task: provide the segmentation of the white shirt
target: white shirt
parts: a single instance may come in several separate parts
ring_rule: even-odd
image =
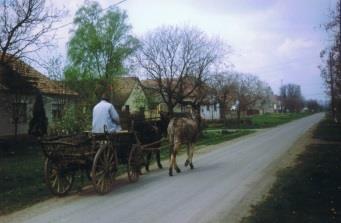
[[[114,107],[112,104],[104,100],[101,100],[93,109],[92,131],[94,133],[104,133],[104,129],[105,130],[110,133],[113,133],[121,130],[121,127],[119,123],[119,116]]]

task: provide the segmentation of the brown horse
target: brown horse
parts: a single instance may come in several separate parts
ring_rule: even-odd
[[[199,129],[198,122],[196,118],[184,117],[176,117],[171,119],[167,129],[170,146],[170,159],[169,176],[173,176],[173,167],[177,173],[181,172],[180,168],[177,165],[176,160],[176,156],[181,145],[183,144],[187,145],[187,159],[185,163],[185,167],[189,165],[192,170],[194,167],[192,161],[194,149],[194,144],[198,137]]]

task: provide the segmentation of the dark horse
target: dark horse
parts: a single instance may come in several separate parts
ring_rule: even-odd
[[[162,133],[163,126],[161,121],[160,120],[136,119],[137,120],[133,120],[132,128],[136,133],[142,145],[153,144],[144,149],[144,153],[146,157],[145,163],[145,167],[148,172],[149,170],[149,166],[152,155],[154,153],[156,157],[157,164],[160,169],[163,168],[162,163],[161,165],[160,154],[161,140],[163,136],[163,131]]]

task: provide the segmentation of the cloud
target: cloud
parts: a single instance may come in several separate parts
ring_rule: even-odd
[[[310,49],[315,46],[315,45],[314,41],[305,39],[297,38],[298,39],[286,38],[280,45],[278,48],[278,53],[283,56],[289,56],[296,55],[307,49]]]

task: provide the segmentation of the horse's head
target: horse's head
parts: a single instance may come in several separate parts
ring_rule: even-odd
[[[201,121],[200,109],[199,111],[198,111],[194,109],[192,109],[190,113],[191,119],[195,121],[199,124]]]

